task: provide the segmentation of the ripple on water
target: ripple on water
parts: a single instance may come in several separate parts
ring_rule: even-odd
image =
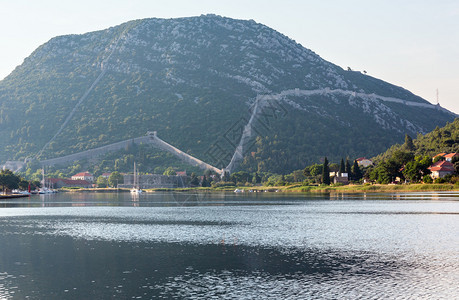
[[[254,298],[285,299],[323,298],[372,299],[386,298],[451,299],[458,296],[459,269],[458,202],[414,201],[405,200],[409,198],[421,199],[423,195],[415,194],[398,201],[316,201],[283,205],[229,206],[173,207],[99,207],[12,209],[0,211],[0,238],[6,241],[10,237],[19,241],[27,241],[21,237],[32,237],[42,247],[58,239],[69,241],[71,250],[76,252],[83,262],[99,251],[97,245],[117,245],[99,255],[112,255],[117,258],[125,258],[118,275],[112,282],[103,282],[103,276],[88,279],[88,283],[107,291],[106,296],[148,298],[152,295],[165,298]],[[6,273],[0,273],[0,298],[13,298],[17,279]],[[84,288],[66,285],[59,292],[73,295],[81,292]],[[11,269],[23,270],[33,268],[33,261],[25,264],[12,264]],[[137,257],[129,255],[134,251],[144,257],[144,264],[135,264]],[[159,245],[168,245],[163,255],[158,252]],[[163,271],[168,267],[178,269],[176,273]],[[202,251],[209,247],[215,249],[203,255]],[[216,261],[222,265],[218,268],[211,264]],[[126,252],[118,252],[117,247],[125,248]],[[178,251],[175,255],[170,254],[171,250]],[[165,266],[158,261],[167,261]]]

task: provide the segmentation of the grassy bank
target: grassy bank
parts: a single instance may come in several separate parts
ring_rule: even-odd
[[[148,189],[144,192],[170,192],[168,191],[180,192],[195,191],[220,192],[224,191],[231,192],[237,188],[246,191],[252,190],[255,191],[281,192],[296,193],[345,193],[388,192],[415,192],[438,191],[459,191],[459,185],[447,184],[418,184],[396,185],[382,185],[378,184],[372,185],[356,185],[334,186],[304,186],[300,184],[274,187],[270,186],[243,187],[229,186],[213,188],[210,187],[206,188],[199,187],[191,188],[178,188],[174,189],[166,188]],[[61,189],[61,191],[70,192],[129,192],[129,189],[103,188],[97,188],[85,189],[81,188],[79,189]]]
[[[304,186],[300,184],[274,187],[272,186],[240,187],[232,186],[213,188],[191,188],[169,189],[154,189],[148,190],[149,192],[164,191],[233,191],[237,188],[246,191],[252,190],[255,191],[281,192],[302,193],[306,192],[313,193],[340,193],[381,192],[406,192],[439,191],[459,191],[459,185],[447,184],[418,184],[396,185],[383,185],[379,184],[371,185],[357,185],[335,186]]]
[[[410,192],[433,191],[459,191],[459,186],[451,184],[419,184],[397,185],[384,185],[376,184],[374,185],[357,185],[335,186],[306,186],[296,185],[280,188],[280,191],[285,192],[315,192],[322,193],[327,192],[348,193],[371,192]]]

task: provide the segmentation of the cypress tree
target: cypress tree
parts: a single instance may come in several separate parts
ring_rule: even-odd
[[[199,184],[199,179],[195,173],[193,172],[191,175],[191,179],[190,184],[194,186],[198,186]]]
[[[203,187],[209,187],[210,185],[210,184],[207,179],[206,176],[207,175],[204,175],[202,180],[201,185]]]
[[[352,179],[358,181],[356,180],[360,180],[363,176],[359,166],[356,159],[354,162],[352,168]]]
[[[349,160],[349,158],[346,158],[345,169],[345,173],[348,173],[348,176],[351,177],[351,168]]]
[[[411,137],[407,134],[405,135],[405,139],[404,148],[408,151],[415,151],[416,148]]]
[[[344,160],[342,157],[340,164],[339,173],[340,175],[344,173],[345,173],[345,169]]]
[[[330,176],[329,172],[328,160],[326,156],[324,159],[323,169],[322,178],[322,180],[323,184],[328,185],[330,185]]]

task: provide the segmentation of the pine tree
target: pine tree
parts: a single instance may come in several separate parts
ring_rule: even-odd
[[[329,172],[328,160],[326,156],[324,159],[323,167],[322,180],[323,184],[328,185],[330,185],[330,176]]]

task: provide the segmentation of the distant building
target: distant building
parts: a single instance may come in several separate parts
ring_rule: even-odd
[[[432,162],[433,161],[437,158],[439,157],[443,157],[448,153],[440,153],[436,155],[432,158]]]
[[[447,175],[454,174],[455,170],[454,166],[451,162],[447,161],[438,161],[432,165],[428,168],[431,172],[431,176],[433,179],[442,178]]]
[[[100,176],[107,179],[108,179],[112,173],[104,173]]]
[[[349,180],[348,173],[330,172],[330,177],[334,184],[339,183],[345,184],[349,184]]]
[[[451,161],[455,158],[459,158],[459,153],[450,153],[445,155],[444,156],[445,160],[449,162],[453,162]]]
[[[187,175],[186,171],[178,171],[177,173],[176,171],[176,176],[187,176]]]
[[[91,182],[95,181],[94,180],[94,176],[91,173],[87,172],[81,172],[76,174],[71,177],[72,180],[85,180]]]
[[[46,178],[45,181],[45,185],[49,186],[51,188],[73,187],[90,188],[94,187],[93,186],[91,182],[84,180],[74,180],[55,178]]]
[[[362,158],[357,158],[356,160],[358,165],[361,167],[365,168],[374,164],[373,163],[371,160],[364,158],[366,157],[360,157]]]

